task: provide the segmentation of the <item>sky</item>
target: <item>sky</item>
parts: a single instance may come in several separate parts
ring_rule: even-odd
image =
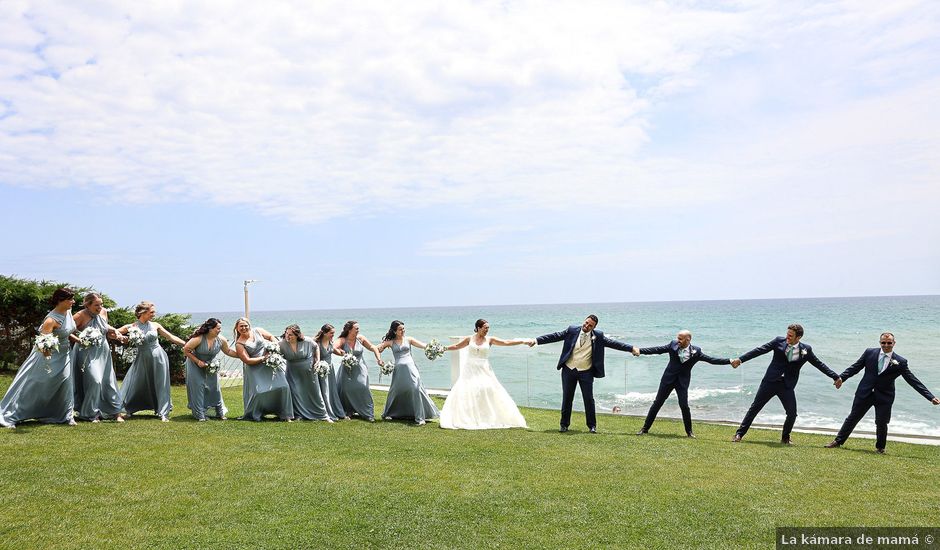
[[[934,1],[754,2],[384,2],[36,2],[4,0],[0,5],[0,226],[8,237],[0,251],[0,273],[97,287],[125,305],[149,298],[163,311],[238,311],[242,306],[242,280],[253,279],[252,308],[262,310],[940,294],[940,3]]]

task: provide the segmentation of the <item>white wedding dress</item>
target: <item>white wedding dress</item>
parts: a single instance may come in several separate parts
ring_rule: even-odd
[[[471,335],[468,349],[467,360],[461,363],[458,379],[450,391],[440,413],[440,427],[451,429],[468,429],[473,430],[527,427],[526,422],[512,398],[497,379],[490,366],[488,359],[491,341],[487,338],[483,345],[479,346],[474,343]]]

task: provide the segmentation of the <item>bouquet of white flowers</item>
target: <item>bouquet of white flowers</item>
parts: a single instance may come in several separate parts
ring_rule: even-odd
[[[41,334],[36,337],[35,344],[38,350],[44,354],[59,350],[59,340],[57,336],[51,333],[49,334]]]
[[[103,335],[99,329],[94,327],[87,327],[79,333],[78,337],[82,348],[87,348],[100,345],[103,340]]]
[[[58,337],[51,333],[49,334],[41,334],[36,337],[35,344],[39,351],[44,354],[59,350],[59,341]],[[46,357],[46,369],[47,373],[52,374],[49,357]]]
[[[383,375],[391,375],[395,368],[394,362],[384,362],[380,367],[380,373]]]
[[[266,341],[263,346],[265,353],[263,364],[272,369],[272,376],[275,375],[278,369],[282,370],[286,370],[286,360],[280,352],[279,344],[274,342]]]
[[[206,367],[206,371],[210,374],[217,374],[222,366],[222,360],[216,356]]]
[[[445,352],[445,346],[437,341],[436,339],[432,339],[428,344],[425,350],[425,355],[429,360],[433,361],[442,356]]]
[[[313,365],[313,372],[317,374],[321,378],[326,378],[331,368],[331,366],[329,362],[322,360]]]
[[[359,365],[359,361],[357,357],[352,353],[348,353],[342,357],[342,364],[346,369],[351,371],[353,368]]]
[[[140,328],[135,325],[133,325],[128,328],[127,335],[127,346],[132,347],[139,347],[144,341],[145,336]]]

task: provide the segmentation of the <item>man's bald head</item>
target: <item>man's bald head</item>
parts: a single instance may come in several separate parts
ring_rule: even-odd
[[[692,336],[691,331],[683,329],[678,332],[677,336],[677,340],[679,344],[680,348],[684,348],[688,346],[691,342]]]

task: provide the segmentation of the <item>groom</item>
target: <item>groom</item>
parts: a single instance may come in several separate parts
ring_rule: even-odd
[[[580,385],[586,417],[587,426],[592,434],[596,433],[596,424],[595,405],[593,395],[593,386],[594,378],[604,378],[604,348],[609,347],[627,352],[634,352],[634,346],[608,338],[601,331],[595,330],[599,319],[593,314],[588,316],[580,327],[573,325],[563,331],[541,336],[533,340],[536,345],[564,341],[563,347],[557,366],[561,373],[563,396],[561,412],[560,432],[567,432],[571,417],[572,407],[576,386]]]

